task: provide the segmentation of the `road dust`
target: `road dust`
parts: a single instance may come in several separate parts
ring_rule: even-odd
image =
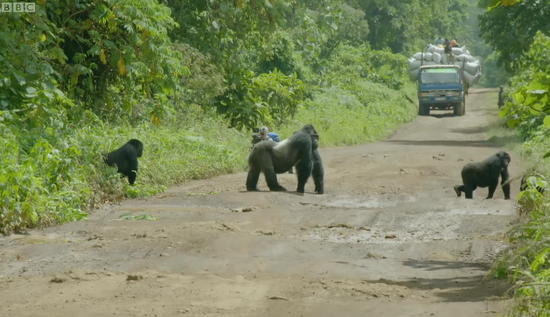
[[[506,202],[499,188],[493,200],[484,200],[488,189],[477,189],[472,200],[456,197],[452,186],[460,182],[460,169],[466,162],[482,160],[500,150],[486,140],[487,115],[496,116],[496,104],[487,102],[495,90],[473,90],[467,100],[466,116],[454,117],[451,112],[433,111],[432,116],[418,118],[401,128],[385,141],[359,146],[321,149],[326,172],[325,195],[314,195],[312,180],[306,185],[306,195],[289,192],[245,192],[245,172],[190,182],[147,200],[128,200],[113,209],[93,211],[88,220],[19,235],[0,238],[0,317],[44,316],[233,316],[237,317],[258,316],[392,316],[495,316],[505,308],[507,285],[495,280],[482,281],[498,252],[506,249],[504,233],[515,218],[514,199]],[[282,173],[279,178],[283,186],[293,190],[296,186],[296,175]],[[119,220],[120,215],[153,215],[161,220]],[[516,177],[522,170],[520,158],[512,153],[511,174]],[[517,196],[519,183],[512,182],[512,198]],[[262,176],[259,185],[264,190],[268,190]]]

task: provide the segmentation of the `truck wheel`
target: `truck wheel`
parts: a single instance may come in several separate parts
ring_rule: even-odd
[[[465,107],[464,106],[464,102],[460,102],[462,103],[457,103],[455,104],[453,109],[456,116],[463,116],[464,114]]]
[[[418,113],[419,115],[424,116],[428,116],[430,112],[430,105],[424,104],[420,104],[419,102]]]

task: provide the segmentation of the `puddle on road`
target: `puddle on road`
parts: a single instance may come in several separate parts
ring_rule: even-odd
[[[397,205],[410,203],[418,201],[415,197],[408,195],[373,195],[365,199],[356,198],[348,197],[342,197],[338,199],[332,200],[326,203],[325,206],[338,207],[344,207],[351,208],[355,207],[372,208],[380,208],[397,206]]]

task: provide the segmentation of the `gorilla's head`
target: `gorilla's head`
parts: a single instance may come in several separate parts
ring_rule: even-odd
[[[511,162],[511,158],[509,154],[507,152],[503,151],[500,151],[496,153],[496,156],[499,158],[500,162],[502,168],[507,168],[510,162]]]
[[[306,124],[301,130],[304,132],[308,133],[310,135],[312,142],[312,150],[316,150],[318,148],[319,144],[319,135],[317,131],[312,124]]]
[[[131,140],[127,142],[132,145],[136,148],[137,153],[137,157],[141,157],[143,153],[143,143],[140,141],[136,139],[131,139]]]

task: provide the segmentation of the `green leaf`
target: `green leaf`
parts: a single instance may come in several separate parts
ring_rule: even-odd
[[[31,97],[35,96],[35,94],[37,91],[37,89],[33,87],[29,86],[27,88],[26,86],[27,97]]]
[[[13,73],[14,76],[21,86],[25,85],[26,84],[26,80],[25,78],[21,76],[16,73]]]
[[[529,91],[545,89],[546,87],[541,83],[537,80],[536,79],[532,81],[531,81],[527,88],[526,88],[529,93]]]
[[[49,75],[53,73],[54,71],[50,64],[45,62],[43,64],[42,62],[40,66],[42,71],[45,75]]]

